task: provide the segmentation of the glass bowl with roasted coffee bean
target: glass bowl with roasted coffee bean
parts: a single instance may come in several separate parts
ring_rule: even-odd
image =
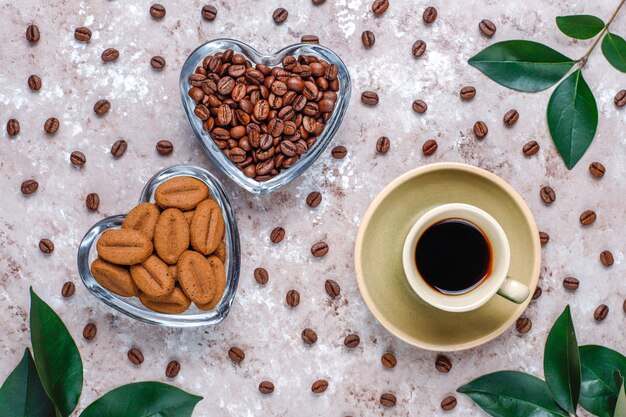
[[[161,170],[150,179],[142,191],[139,203],[126,214],[109,217],[97,223],[85,234],[78,251],[78,268],[82,281],[90,292],[101,301],[128,316],[147,323],[173,327],[192,327],[219,323],[228,315],[236,293],[240,267],[239,237],[233,211],[221,183],[206,170],[198,167],[181,165]]]
[[[320,156],[339,128],[346,112],[351,93],[350,76],[344,64],[336,54],[323,46],[311,44],[297,44],[289,46],[272,55],[263,55],[248,45],[232,39],[216,39],[199,46],[187,59],[181,72],[179,89],[187,117],[200,143],[213,162],[230,178],[243,188],[255,194],[265,194],[280,188],[299,176]]]

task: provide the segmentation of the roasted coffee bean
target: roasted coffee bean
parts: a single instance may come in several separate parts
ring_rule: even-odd
[[[40,33],[39,29],[36,25],[32,24],[27,27],[26,32],[26,38],[29,43],[34,44],[38,42],[40,38]]]
[[[384,136],[383,136],[379,138],[378,139],[376,145],[376,151],[380,154],[385,154],[389,151],[390,147],[390,141],[388,137]]]
[[[116,158],[120,157],[124,154],[127,149],[127,145],[128,145],[126,141],[122,139],[120,139],[115,142],[112,146],[111,150],[111,154]]]
[[[452,367],[452,364],[450,360],[444,355],[438,355],[435,362],[435,367],[439,372],[444,373],[449,373]]]
[[[301,38],[301,42],[304,43],[315,44],[320,44],[319,37],[315,35],[303,35]]]
[[[412,106],[413,111],[417,113],[421,114],[426,112],[428,108],[427,104],[422,100],[416,99],[418,100],[413,101]]]
[[[530,319],[526,317],[523,316],[516,320],[516,328],[519,333],[524,334],[529,332],[532,328],[532,323]]]
[[[81,42],[89,42],[91,38],[92,34],[91,30],[89,28],[85,27],[77,27],[75,30],[74,35],[75,39]]]
[[[102,52],[101,57],[102,61],[107,62],[111,62],[117,60],[119,57],[119,52],[117,49],[113,48],[108,48]]]
[[[42,85],[42,83],[41,79],[39,76],[32,74],[34,75],[30,75],[27,82],[30,89],[34,91],[39,91]]]
[[[600,260],[602,264],[606,267],[611,267],[614,263],[614,258],[612,253],[608,250],[605,250],[600,253]]]
[[[54,246],[53,242],[49,239],[41,239],[38,246],[39,246],[40,251],[45,254],[51,254],[54,250]]]
[[[204,5],[201,10],[201,14],[204,19],[208,21],[213,21],[216,17],[218,11],[216,7],[212,5]]]
[[[375,42],[375,36],[373,32],[369,30],[367,30],[362,32],[361,38],[363,46],[367,48],[369,48],[373,46]]]
[[[165,59],[163,57],[159,56],[155,56],[151,58],[150,63],[152,67],[156,70],[161,70],[165,67],[166,63]]]
[[[339,284],[335,281],[328,278],[325,282],[325,288],[326,292],[330,297],[334,299],[340,295],[340,288]]]
[[[438,147],[436,140],[432,139],[430,139],[425,142],[422,147],[423,154],[426,156],[430,156],[434,154],[436,151]]]
[[[9,119],[7,123],[6,131],[7,129],[7,134],[12,137],[17,135],[20,131],[20,125],[18,120],[16,119]]]
[[[158,19],[162,19],[166,14],[166,10],[164,6],[160,4],[153,4],[150,8],[150,14],[153,18]]]
[[[181,367],[180,363],[176,360],[172,360],[167,364],[166,371],[165,373],[167,378],[174,378],[179,374]]]
[[[314,191],[309,194],[306,199],[306,203],[309,207],[314,208],[318,207],[322,200],[322,196],[320,192]]]
[[[534,155],[538,152],[540,148],[539,144],[536,141],[532,140],[534,141],[530,141],[523,146],[523,154],[527,157],[533,156]]]
[[[414,57],[418,57],[422,56],[425,52],[427,48],[427,46],[426,42],[420,39],[420,40],[415,41],[412,47],[412,53]]]
[[[532,300],[535,300],[541,297],[542,293],[542,291],[541,287],[537,286],[534,291],[532,296]]]
[[[603,321],[608,315],[609,311],[609,307],[604,304],[602,304],[598,306],[594,312],[594,317],[596,321]]]
[[[460,91],[460,98],[463,100],[469,100],[473,99],[476,95],[476,91],[475,87],[471,86],[464,86]]]
[[[606,171],[604,165],[599,162],[592,162],[589,166],[589,170],[591,174],[592,175],[597,178],[599,178],[603,177]]]
[[[300,295],[298,291],[296,290],[289,290],[286,295],[286,301],[287,305],[293,308],[294,307],[298,306],[300,302]]]
[[[549,205],[553,203],[556,199],[556,195],[554,190],[549,186],[545,186],[540,189],[540,196],[545,205]]]
[[[590,225],[595,222],[596,218],[596,213],[592,210],[586,210],[580,215],[579,219],[581,224],[584,225]]]
[[[75,284],[72,282],[69,281],[65,282],[62,288],[61,293],[64,298],[68,298],[73,296],[75,292]]]
[[[391,353],[387,352],[387,353],[383,354],[381,358],[381,362],[383,366],[390,369],[395,367],[397,363],[397,360],[395,356]]]
[[[238,347],[234,346],[229,349],[228,354],[229,358],[235,363],[241,363],[245,358],[245,354],[243,350]]]
[[[253,274],[255,279],[258,284],[263,285],[267,284],[267,283],[269,279],[269,274],[267,270],[261,267],[259,267],[255,269]]]
[[[389,407],[394,407],[396,404],[397,400],[395,395],[391,393],[383,393],[380,398],[380,402],[382,406]]]
[[[50,117],[45,121],[44,126],[44,131],[49,134],[53,134],[57,132],[59,128],[60,124],[59,120],[53,117]]]
[[[37,191],[39,185],[37,181],[33,180],[25,180],[21,185],[21,192],[26,195],[29,195]]]
[[[614,100],[614,102],[617,107],[622,107],[626,105],[626,90],[621,90],[615,95]]]
[[[269,381],[263,381],[259,384],[258,388],[261,393],[266,395],[271,394],[274,390],[275,388],[273,383]]]
[[[626,312],[626,298],[623,303],[623,308],[625,314]]]
[[[516,124],[519,119],[519,114],[517,110],[513,109],[511,110],[510,110],[504,115],[503,120],[504,124],[508,127],[510,127]]]
[[[577,290],[579,287],[580,283],[578,279],[574,277],[566,277],[563,281],[563,287],[568,290],[573,291]]]
[[[325,242],[321,241],[323,242],[318,242],[314,244],[311,248],[311,252],[314,257],[322,257],[326,255],[329,249],[328,245]]]
[[[325,379],[322,379],[318,380],[313,383],[311,388],[312,392],[317,394],[322,393],[326,391],[328,387],[328,381],[324,380]]]
[[[429,6],[431,7],[427,7],[423,13],[423,21],[428,24],[429,24],[433,23],[436,19],[438,14],[437,10],[435,7]]]
[[[284,238],[285,236],[285,229],[281,227],[275,227],[270,234],[270,239],[272,243],[276,244],[280,243]]]
[[[372,91],[366,91],[361,94],[361,102],[369,106],[373,106],[377,104],[378,104],[379,98],[377,93]]]
[[[457,403],[457,399],[453,396],[449,396],[445,398],[444,398],[441,403],[441,408],[445,411],[450,411],[456,407]]]
[[[86,157],[83,152],[77,151],[73,151],[70,156],[70,161],[74,166],[81,167],[85,165],[86,161]]]
[[[323,4],[326,0],[312,0],[312,3],[315,5],[319,5]]]
[[[346,336],[344,340],[344,345],[347,347],[351,349],[356,348],[360,343],[360,338],[358,335],[354,334],[349,334],[351,335]]]
[[[100,202],[99,195],[96,193],[91,193],[89,194],[88,194],[85,201],[86,203],[86,208],[91,211],[97,211],[99,207]]]
[[[308,345],[313,345],[311,344],[317,343],[316,342],[318,338],[316,332],[309,328],[305,328],[301,333],[301,337],[304,343]]]
[[[144,357],[141,351],[137,348],[131,348],[127,353],[128,360],[135,365],[138,366],[142,364],[144,360]]]
[[[272,17],[276,24],[281,24],[287,19],[288,15],[288,11],[285,9],[281,7],[282,8],[278,8],[273,12]]]
[[[490,38],[495,34],[497,29],[495,24],[491,21],[487,19],[483,19],[479,24],[479,29],[483,35]]]
[[[478,121],[474,124],[473,129],[474,135],[479,139],[483,139],[488,133],[488,127],[485,122],[482,121]]]
[[[94,112],[98,115],[103,115],[109,111],[111,106],[110,102],[109,101],[105,99],[100,99],[102,100],[97,101],[94,106]]]
[[[540,231],[539,233],[539,237],[541,246],[545,246],[549,241],[550,238],[548,234],[544,232]]]
[[[93,323],[89,323],[84,327],[83,332],[83,338],[89,341],[93,340],[96,336],[97,332],[97,328],[95,324]]]
[[[174,148],[172,143],[168,140],[160,140],[156,145],[156,149],[160,155],[168,155],[172,153]]]
[[[377,15],[381,15],[388,9],[389,5],[389,1],[387,0],[375,0],[372,4],[372,11]]]

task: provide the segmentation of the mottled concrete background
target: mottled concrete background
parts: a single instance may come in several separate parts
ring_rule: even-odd
[[[32,286],[61,316],[77,341],[85,366],[85,383],[79,409],[112,388],[131,381],[164,380],[167,361],[178,358],[183,368],[172,383],[204,397],[193,416],[306,416],[443,415],[439,403],[460,385],[481,374],[505,368],[524,370],[541,376],[542,351],[548,328],[567,303],[571,304],[580,343],[601,343],[625,352],[623,300],[626,296],[624,261],[626,170],[625,110],[613,106],[614,93],[626,86],[626,77],[610,67],[596,49],[584,73],[597,98],[601,118],[594,143],[575,169],[567,172],[546,131],[545,110],[550,92],[523,94],[501,88],[465,63],[469,57],[492,42],[514,38],[540,40],[572,57],[582,56],[591,42],[574,42],[558,32],[554,20],[557,15],[586,12],[607,19],[618,0],[598,2],[554,0],[500,1],[392,0],[386,15],[373,17],[369,0],[330,0],[317,8],[307,0],[210,0],[219,10],[215,22],[205,22],[199,14],[204,1],[163,0],[168,15],[161,21],[152,20],[148,12],[151,1],[59,0],[45,2],[0,0],[0,175],[0,380],[9,375],[28,343],[28,286]],[[216,171],[202,151],[186,121],[178,95],[178,73],[187,55],[199,44],[215,37],[233,37],[269,53],[299,40],[303,34],[315,34],[344,59],[352,74],[354,94],[348,114],[333,143],[349,147],[347,159],[334,161],[327,151],[303,177],[275,194],[257,198],[225,180],[242,234],[243,265],[239,291],[229,318],[217,327],[183,330],[157,328],[132,321],[98,302],[79,282],[75,258],[78,242],[93,222],[133,207],[145,182],[157,169],[188,162]],[[551,241],[543,250],[542,295],[525,313],[534,322],[531,332],[520,336],[514,328],[482,347],[450,355],[454,369],[445,376],[434,369],[435,353],[411,347],[389,335],[375,320],[360,299],[353,272],[353,245],[359,220],[372,198],[392,179],[410,169],[437,161],[460,161],[487,168],[511,183],[529,203],[540,229],[550,233]],[[324,259],[311,259],[309,247],[322,238],[330,244],[330,252]],[[495,22],[499,30],[491,41],[480,35],[477,25],[485,17]],[[453,416],[476,416],[480,411],[461,395]],[[378,106],[368,109],[358,101],[362,90],[376,90],[381,97]],[[326,278],[335,279],[342,287],[341,297],[331,302],[322,287]],[[118,161],[110,156],[110,145],[121,137],[129,142],[128,152]],[[478,119],[486,121],[491,131],[483,142],[476,141],[470,129]],[[287,308],[283,297],[291,287],[300,291],[303,301],[294,311]],[[304,326],[317,330],[320,340],[312,347],[304,346],[299,335]],[[75,26],[90,26],[94,36],[88,45],[73,40]],[[20,183],[29,177],[39,180],[39,190],[28,198],[20,194]],[[377,400],[384,391],[394,392],[399,402],[393,410],[382,409]],[[154,144],[163,138],[173,141],[176,150],[168,157],[157,155]],[[549,208],[538,197],[542,185],[552,185],[558,198]],[[260,265],[268,269],[271,281],[263,288],[254,281],[251,271]],[[381,134],[391,138],[391,151],[385,156],[375,155],[375,141]],[[23,36],[30,23],[39,25],[42,40],[32,47]],[[596,159],[608,168],[604,179],[592,179],[586,167]],[[87,212],[83,198],[92,191],[101,196],[100,212]],[[125,357],[133,345],[142,349],[146,362],[135,368]],[[597,223],[583,229],[577,219],[585,208],[597,211]],[[245,349],[246,360],[238,367],[226,355],[232,344]],[[522,115],[513,129],[504,128],[501,116],[513,107]],[[541,144],[541,152],[529,159],[522,156],[521,147],[532,138]],[[312,190],[322,191],[324,202],[316,209],[307,208],[304,197]],[[421,146],[429,138],[437,138],[440,149],[431,158],[422,157]],[[99,119],[91,108],[101,97],[111,101],[111,112]],[[460,102],[458,90],[469,83],[479,90],[473,102]],[[9,138],[4,129],[7,119],[15,117],[22,123],[20,136]],[[382,367],[379,356],[388,350],[395,353],[399,363],[393,371]],[[320,396],[310,393],[311,383],[320,377],[330,380],[329,390]],[[366,29],[374,30],[377,44],[370,50],[363,49],[359,35]],[[99,54],[110,46],[122,52],[118,62],[103,64]],[[53,138],[43,132],[43,122],[54,115],[62,124]],[[98,324],[97,338],[87,343],[80,334],[88,320]],[[428,27],[420,15],[429,4],[438,8],[439,19]],[[279,6],[289,9],[289,19],[279,27],[271,20],[272,11]],[[56,249],[50,257],[40,253],[36,243],[46,236],[54,241]],[[357,332],[363,342],[351,352],[341,343],[348,332]],[[421,37],[429,46],[423,58],[413,59],[410,46]],[[581,288],[573,293],[562,289],[562,278],[572,275],[580,278]],[[269,243],[269,232],[279,224],[288,235],[279,246]],[[85,152],[87,165],[77,170],[68,161],[73,150]],[[66,279],[77,283],[75,297],[63,300],[59,292]],[[597,259],[604,248],[613,251],[616,265],[605,269]],[[592,312],[602,302],[611,307],[607,320],[595,323]],[[277,385],[273,395],[261,396],[256,385],[267,378]],[[44,87],[38,92],[29,91],[26,80],[31,73],[41,76]],[[417,116],[410,107],[416,97],[428,102],[429,112]],[[157,53],[167,60],[165,71],[155,72],[148,62]],[[615,21],[615,30],[626,36],[626,9]]]

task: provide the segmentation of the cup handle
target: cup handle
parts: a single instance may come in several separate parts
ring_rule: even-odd
[[[507,276],[497,293],[504,298],[517,304],[523,303],[528,297],[530,293],[530,289],[525,285],[520,282],[513,279]]]

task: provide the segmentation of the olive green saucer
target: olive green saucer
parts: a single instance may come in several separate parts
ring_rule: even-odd
[[[404,275],[402,264],[402,249],[405,237],[416,220],[427,210],[435,206],[453,202],[470,204],[485,210],[497,220],[507,234],[511,250],[510,276],[529,286],[532,295],[536,287],[540,269],[540,244],[534,219],[527,205],[513,188],[497,176],[480,168],[458,163],[437,163],[418,168],[400,176],[385,187],[370,205],[361,222],[356,241],[355,254],[355,266],[358,285],[367,306],[383,326],[396,336],[410,344],[429,350],[453,351],[471,348],[490,341],[505,331],[522,313],[530,301],[517,305],[496,295],[479,309],[463,313],[450,313],[435,308],[425,303],[413,292]]]

